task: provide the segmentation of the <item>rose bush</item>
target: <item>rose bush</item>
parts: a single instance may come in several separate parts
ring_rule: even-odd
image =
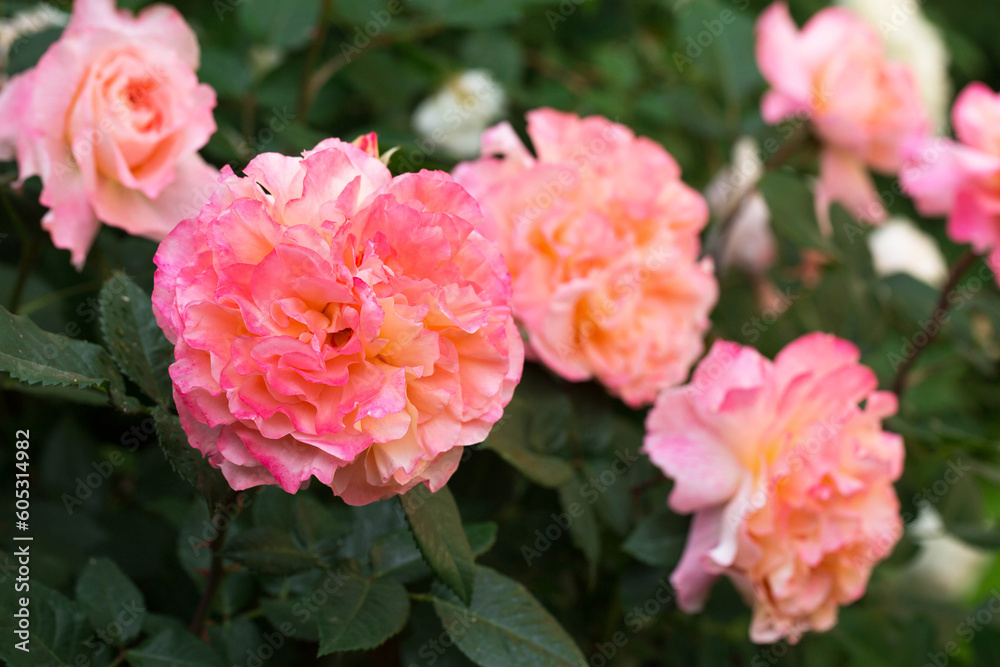
[[[998,664],[1000,500],[1000,289],[996,285],[1000,102],[999,14],[963,2],[921,7],[911,0],[740,1],[195,0],[59,1],[0,2],[0,423],[8,427],[0,451],[0,533],[11,547],[0,548],[0,664],[36,665],[482,665],[700,665],[832,667]],[[956,140],[931,136],[952,100],[951,83],[966,88],[953,107]]]

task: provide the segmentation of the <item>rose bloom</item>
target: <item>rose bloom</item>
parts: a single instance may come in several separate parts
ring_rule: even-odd
[[[660,388],[682,382],[703,349],[702,338],[709,325],[708,316],[718,292],[710,260],[698,261],[700,246],[699,233],[709,219],[704,198],[680,181],[680,168],[661,146],[601,117],[583,118],[545,108],[528,113],[528,131],[538,156],[532,156],[507,122],[493,127],[483,136],[481,159],[459,165],[453,174],[484,206],[484,234],[498,241],[513,277],[515,314],[528,333],[530,351],[561,376],[574,382],[596,378],[632,407],[650,403]]]
[[[824,147],[820,157],[820,179],[817,188],[817,206],[822,224],[828,227],[828,210],[831,203],[840,202],[857,218],[869,222],[882,222],[887,215],[867,168],[893,175],[902,166],[904,141],[928,132],[928,122],[914,74],[907,65],[887,60],[878,30],[844,7],[820,10],[799,32],[785,3],[775,3],[762,13],[756,25],[756,58],[761,71],[771,87],[762,100],[762,116],[771,125],[786,119],[808,119]]]
[[[903,531],[893,484],[903,470],[903,444],[900,436],[882,431],[882,419],[895,414],[898,402],[892,393],[876,391],[877,379],[870,369],[858,363],[860,353],[851,343],[819,332],[793,341],[771,362],[751,348],[718,341],[697,368],[689,385],[664,391],[648,416],[644,452],[675,483],[668,502],[674,511],[694,514],[685,551],[672,577],[681,610],[699,612],[717,575],[726,574],[754,607],[750,636],[755,642],[768,643],[784,638],[795,643],[806,630],[827,630],[836,624],[838,608],[863,596],[874,564],[888,555]]]
[[[959,243],[970,243],[977,253],[989,255],[988,262],[996,275],[1000,266],[1000,97],[983,84],[975,83],[968,86],[957,99],[953,111],[953,125],[959,142],[940,138],[917,140],[907,147],[910,160],[901,173],[901,180],[906,192],[914,198],[918,211],[924,216],[948,216],[948,237]]]
[[[206,185],[210,189],[219,173],[196,154],[216,129],[212,113],[216,101],[214,91],[196,79],[200,51],[194,34],[175,8],[155,4],[135,16],[116,10],[112,0],[76,0],[68,27],[31,70],[11,79],[0,92],[0,159],[18,158],[20,182],[36,174],[42,179],[41,203],[50,208],[42,221],[57,247],[70,250],[73,264],[80,269],[102,222],[159,241],[185,216],[200,209]]]
[[[250,161],[242,178],[224,167],[217,190],[197,217],[182,221],[159,247],[152,305],[158,321],[176,349],[170,372],[180,421],[191,441],[237,490],[270,483],[294,493],[314,475],[351,505],[364,504],[404,492],[422,482],[436,492],[456,470],[464,446],[482,442],[512,396],[523,366],[523,346],[511,315],[509,276],[497,247],[474,229],[482,214],[473,198],[446,173],[425,171],[393,178],[380,160],[352,144],[329,138],[299,159],[267,152]],[[370,136],[358,142],[376,152]]]

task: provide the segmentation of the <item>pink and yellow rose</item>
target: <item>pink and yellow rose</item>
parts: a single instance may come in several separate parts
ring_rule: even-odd
[[[482,213],[473,198],[446,173],[424,171],[394,178],[379,159],[371,135],[355,146],[330,138],[297,159],[267,152],[252,159],[241,179],[226,166],[215,193],[197,217],[185,220],[160,244],[153,300],[157,320],[175,346],[176,361],[170,368],[178,412],[191,441],[237,490],[270,483],[294,493],[314,476],[350,504],[363,504],[404,492],[421,482],[436,492],[455,471],[465,446],[483,441],[510,399],[522,371],[523,347],[510,310],[510,278],[497,247],[475,230]]]
[[[512,274],[514,314],[527,332],[530,351],[558,374],[574,382],[596,378],[632,407],[650,403],[660,388],[682,382],[703,349],[703,339],[718,290],[710,260],[699,261],[699,234],[709,218],[705,200],[680,180],[680,168],[660,145],[600,116],[584,118],[544,108],[528,113],[528,132],[537,154],[532,156],[507,122],[494,127],[483,136],[481,159],[456,166],[454,177],[482,203],[485,219],[482,233],[498,242]]]
[[[983,84],[973,83],[963,91],[953,107],[953,124],[958,141],[937,138],[915,141],[908,148],[910,160],[900,174],[904,188],[914,199],[919,213],[928,216],[948,216],[948,237],[959,243],[970,243],[977,253],[989,255],[988,261],[1000,285],[1000,96]]]
[[[216,100],[214,90],[198,81],[199,47],[194,34],[174,7],[152,5],[136,16],[115,9],[114,0],[76,0],[69,26],[32,69],[8,81],[0,93],[0,159],[18,159],[21,181],[38,174],[42,181],[41,203],[50,209],[41,222],[57,247],[70,250],[73,264],[81,268],[102,222],[159,241],[187,214],[201,207],[206,187],[210,188],[219,173],[196,154],[217,128],[212,115]]]
[[[771,362],[751,348],[719,341],[699,364],[689,385],[662,392],[648,418],[644,452],[675,483],[668,504],[677,512],[694,514],[685,551],[671,578],[681,608],[689,613],[700,610],[716,577],[725,574],[753,605],[752,640],[766,644],[786,637],[794,643],[807,630],[827,630],[837,622],[838,607],[858,600],[864,593],[874,565],[888,555],[903,532],[894,482],[902,472],[904,453],[901,437],[883,430],[881,421],[897,412],[897,398],[891,393],[878,391],[875,373],[859,363],[859,352],[851,343],[820,332],[793,341]]]
[[[761,71],[771,88],[761,101],[764,121],[774,124],[786,119],[807,119],[823,145],[816,205],[822,221],[827,219],[829,206],[835,201],[845,206],[857,219],[875,223],[883,221],[888,216],[868,169],[885,174],[896,174],[903,163],[903,143],[927,132],[929,123],[913,73],[907,65],[887,60],[878,30],[852,12],[838,7],[823,9],[798,30],[785,3],[775,3],[762,13],[756,25],[756,58]]]

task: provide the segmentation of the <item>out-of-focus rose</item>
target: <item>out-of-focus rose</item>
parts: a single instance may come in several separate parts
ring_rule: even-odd
[[[735,266],[754,276],[762,275],[773,265],[777,257],[777,243],[770,224],[771,217],[770,210],[762,194],[756,188],[765,171],[759,144],[752,137],[742,137],[734,144],[732,162],[719,172],[708,185],[705,195],[713,216],[720,220],[730,219],[718,257],[722,271]]]
[[[425,171],[392,178],[367,136],[360,141],[370,151],[331,138],[298,159],[267,152],[250,161],[243,179],[225,167],[215,193],[196,218],[184,220],[160,245],[152,304],[159,324],[176,347],[171,373],[180,420],[191,441],[237,490],[270,483],[294,493],[314,475],[351,505],[363,504],[404,492],[421,482],[436,492],[456,470],[464,446],[481,442],[501,415],[522,373],[523,347],[510,310],[510,278],[497,247],[474,229],[482,214],[474,199],[446,173]]]
[[[487,127],[502,117],[506,103],[506,95],[503,89],[487,70],[469,70],[452,78],[439,90],[418,105],[411,119],[415,130],[431,153],[439,147],[456,158],[468,159],[477,155],[482,134]]]
[[[941,131],[946,125],[952,93],[952,85],[948,73],[950,58],[942,33],[925,15],[919,2],[912,0],[840,0],[839,4],[855,12],[878,30],[884,43],[887,56],[892,60],[906,64],[914,74],[924,106],[934,127]]]
[[[1000,282],[1000,96],[981,83],[970,84],[960,95],[953,109],[953,122],[958,142],[941,138],[914,140],[907,148],[909,161],[900,174],[905,191],[914,198],[918,211],[924,216],[948,216],[948,237],[959,243],[970,243],[977,253],[989,255],[988,262]]]
[[[57,247],[71,250],[73,263],[80,269],[102,222],[159,241],[185,216],[198,211],[219,173],[200,158],[196,151],[207,142],[216,127],[212,114],[215,103],[214,91],[196,79],[200,51],[194,34],[175,8],[154,4],[135,16],[115,9],[113,0],[76,0],[68,27],[31,70],[11,79],[0,93],[0,159],[18,158],[21,181],[38,174],[42,181],[41,203],[51,208],[42,221]]]
[[[909,275],[934,287],[939,287],[946,281],[948,270],[945,259],[933,237],[920,229],[912,222],[904,218],[892,218],[868,236],[868,244],[876,274],[880,276],[887,276],[900,273]]]
[[[816,199],[821,222],[828,229],[828,208],[834,201],[843,204],[856,218],[869,222],[882,222],[887,215],[867,168],[887,174],[897,173],[904,159],[901,151],[904,141],[927,133],[928,123],[914,75],[907,65],[887,60],[879,33],[855,14],[841,7],[821,10],[799,32],[784,3],[776,3],[762,13],[756,27],[756,50],[758,66],[772,87],[761,102],[764,121],[773,124],[790,117],[807,117],[824,146],[820,159],[820,176]]]
[[[556,372],[573,382],[596,378],[633,407],[652,402],[658,389],[682,382],[703,349],[703,339],[718,290],[710,260],[699,261],[699,234],[709,215],[704,199],[680,180],[680,168],[661,146],[601,117],[584,118],[544,108],[528,113],[528,130],[538,157],[532,156],[509,124],[501,123],[483,136],[482,159],[457,166],[454,176],[482,203],[485,219],[484,234],[497,240],[513,276],[515,314],[528,332],[530,350]]]
[[[903,470],[903,444],[900,436],[882,431],[882,419],[895,413],[898,404],[894,394],[878,391],[874,372],[859,363],[859,352],[852,344],[827,334],[810,334],[790,344],[771,362],[751,348],[718,341],[700,363],[689,385],[662,392],[648,418],[644,450],[675,484],[668,503],[676,512],[695,513],[685,552],[671,577],[681,609],[693,613],[701,608],[716,577],[726,573],[754,607],[750,638],[763,644],[786,638],[795,643],[806,630],[827,630],[836,623],[838,608],[862,597],[874,565],[889,554],[903,532],[893,483]]]

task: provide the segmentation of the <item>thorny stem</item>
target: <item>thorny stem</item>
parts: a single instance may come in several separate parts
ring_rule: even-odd
[[[200,635],[203,629],[214,597],[225,575],[225,570],[220,552],[224,544],[228,529],[232,522],[231,520],[223,524],[215,538],[210,543],[212,557],[210,569],[205,587],[188,628],[192,634]],[[237,498],[237,506],[242,505]],[[213,519],[212,526],[217,525]],[[220,513],[215,514],[217,518]]]
[[[952,268],[947,281],[942,290],[932,315],[934,319],[947,312],[951,305],[950,298],[962,277],[965,273],[977,259],[977,255],[970,248],[956,262]],[[906,388],[906,383],[908,376],[920,354],[934,341],[941,328],[941,327],[925,332],[924,342],[918,345],[916,341],[911,342],[916,350],[906,358],[898,370],[892,386],[892,392],[901,398]]]

